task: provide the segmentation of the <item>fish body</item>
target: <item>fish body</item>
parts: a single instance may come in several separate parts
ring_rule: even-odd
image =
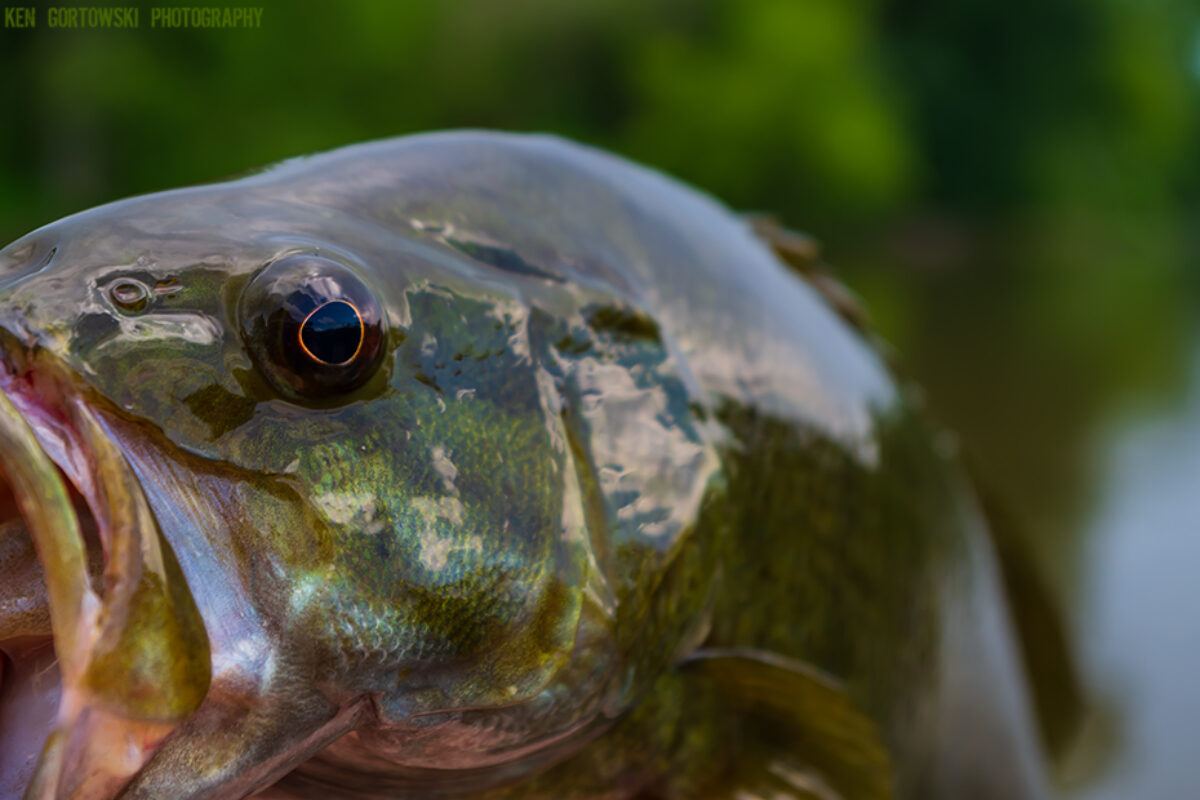
[[[1044,759],[988,529],[949,448],[871,343],[739,218],[699,192],[615,157],[549,137],[466,132],[399,138],[292,161],[239,180],[123,200],[55,222],[0,250],[0,421],[9,486],[0,573],[26,576],[0,597],[0,797],[73,798],[404,797],[602,798],[749,797],[1047,798]],[[44,571],[45,597],[27,578],[34,562]]]

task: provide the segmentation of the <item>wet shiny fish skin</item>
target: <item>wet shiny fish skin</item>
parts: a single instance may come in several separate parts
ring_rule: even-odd
[[[0,251],[0,351],[23,414],[53,404],[16,379],[45,373],[95,427],[85,455],[107,441],[121,458],[109,471],[134,481],[179,572],[206,630],[171,648],[208,648],[212,682],[196,709],[168,718],[131,763],[61,758],[53,774],[79,798],[235,798],[266,788],[277,797],[644,797],[825,796],[924,798],[1046,798],[1046,773],[987,529],[952,454],[872,346],[737,217],[703,194],[621,159],[550,137],[461,132],[375,142],[289,162],[240,180],[123,200],[49,224]],[[244,330],[247,285],[268,265],[298,253],[340,263],[380,299],[386,333],[381,367],[362,385],[342,394],[303,398],[265,378]],[[780,683],[787,720],[744,687],[791,674],[802,704]],[[86,479],[46,423],[31,429],[73,483]],[[811,741],[814,709],[853,733],[844,749]],[[117,282],[144,287],[145,305],[122,302]],[[702,655],[717,652],[746,668],[710,669]],[[857,785],[847,762],[887,772]],[[108,704],[105,714],[140,721],[132,706]],[[164,689],[187,695],[187,675]],[[111,778],[89,791],[89,774]]]

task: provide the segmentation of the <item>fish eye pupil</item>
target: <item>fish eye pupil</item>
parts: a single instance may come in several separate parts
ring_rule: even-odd
[[[313,311],[302,323],[300,333],[301,346],[311,358],[328,365],[343,365],[353,360],[361,347],[364,337],[364,324],[358,309],[350,303],[340,300],[325,303]]]

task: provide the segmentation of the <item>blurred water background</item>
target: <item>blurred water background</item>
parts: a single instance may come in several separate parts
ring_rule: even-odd
[[[940,417],[957,431],[983,477],[1020,520],[1062,597],[1101,708],[1106,766],[1071,793],[1087,800],[1194,797],[1194,727],[1200,716],[1200,496],[1200,277],[1196,220],[1200,196],[1200,4],[1178,0],[487,0],[284,4],[251,0],[266,9],[258,30],[152,30],[145,9],[140,30],[51,30],[43,23],[34,30],[0,29],[0,239],[7,241],[56,217],[118,197],[216,179],[283,158],[367,139],[459,126],[557,132],[662,168],[745,210],[765,210],[821,238],[827,259],[864,299],[879,330],[899,349]]]

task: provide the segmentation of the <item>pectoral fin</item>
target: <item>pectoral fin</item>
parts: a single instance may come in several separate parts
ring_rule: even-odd
[[[874,723],[856,708],[836,681],[801,663],[771,653],[748,650],[700,651],[679,667],[691,693],[716,693],[727,736],[718,751],[728,757],[729,769],[721,791],[713,797],[771,796],[826,800],[887,800],[892,797],[892,771],[889,757]]]
[[[1080,732],[1088,711],[1085,690],[1076,665],[1069,637],[1057,604],[1016,524],[976,477],[974,481],[998,557],[1008,606],[1019,641],[1021,655],[1043,741],[1051,755],[1057,759],[1064,757]]]
[[[468,795],[473,800],[593,800],[598,797],[653,800],[891,800],[893,780],[889,756],[872,721],[856,709],[836,681],[800,663],[766,652],[747,650],[700,651],[662,676],[616,724],[570,757],[530,780],[509,787]]]

